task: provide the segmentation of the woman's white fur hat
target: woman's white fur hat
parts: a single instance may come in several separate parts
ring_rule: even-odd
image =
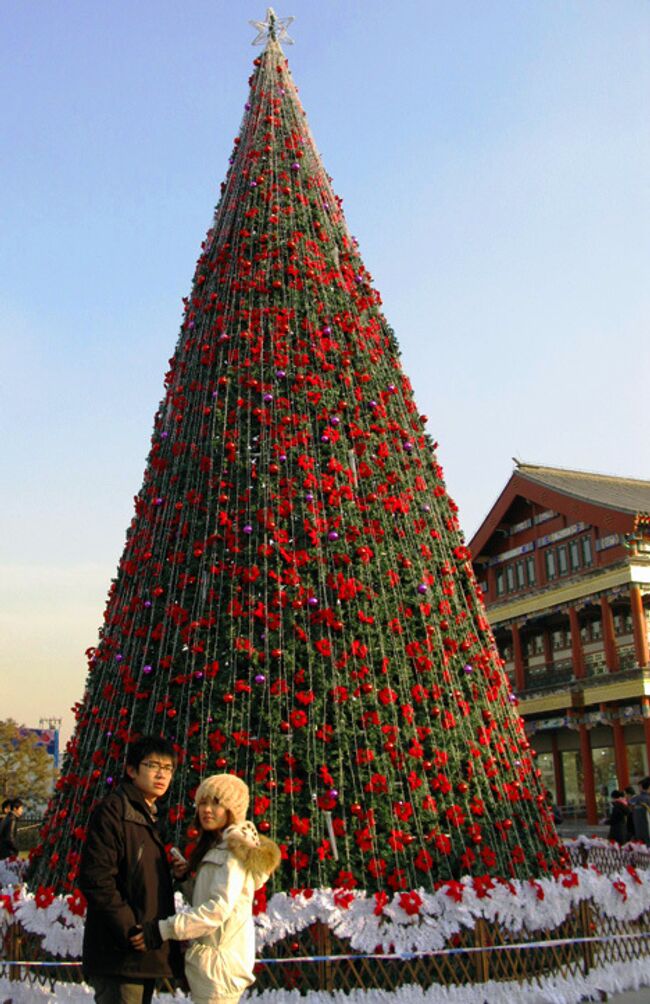
[[[216,798],[222,806],[232,813],[234,823],[241,823],[246,819],[250,798],[249,789],[245,782],[235,775],[225,773],[210,776],[204,779],[197,789],[195,797],[195,804],[207,798]]]

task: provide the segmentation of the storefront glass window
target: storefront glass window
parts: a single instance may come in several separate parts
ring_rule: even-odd
[[[592,748],[592,757],[594,768],[594,775],[597,806],[600,819],[609,814],[610,792],[618,787],[614,751],[612,747]]]
[[[584,817],[585,813],[584,790],[584,778],[580,753],[576,750],[562,751],[561,755],[565,792],[565,804],[567,811],[566,816]]]
[[[557,804],[557,795],[553,762],[553,757],[552,753],[542,753],[537,756],[535,762],[536,767],[540,770],[541,776],[541,781],[544,787],[551,792],[553,804]]]

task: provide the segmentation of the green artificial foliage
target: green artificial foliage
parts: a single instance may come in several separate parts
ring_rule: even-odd
[[[86,693],[76,709],[77,724],[32,868],[32,882],[72,890],[89,810],[122,776],[125,744],[145,732],[165,735],[175,743],[181,760],[165,811],[176,842],[186,849],[194,840],[192,795],[204,774],[235,771],[250,784],[252,820],[281,844],[285,860],[273,888],[353,887],[380,890],[427,888],[465,874],[530,878],[560,867],[559,846],[531,750],[492,637],[453,502],[399,360],[399,348],[317,152],[283,53],[273,36],[254,66],[249,99],[214,219],[202,247],[154,429],[148,463],[96,648],[90,650]]]

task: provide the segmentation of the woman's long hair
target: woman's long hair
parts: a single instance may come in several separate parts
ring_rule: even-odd
[[[197,808],[194,823],[200,834],[196,844],[189,857],[189,872],[194,873],[198,868],[205,854],[212,848],[221,843],[223,831],[234,823],[234,818],[232,813],[228,808],[226,822],[223,827],[217,830],[210,831],[204,830],[201,826]]]

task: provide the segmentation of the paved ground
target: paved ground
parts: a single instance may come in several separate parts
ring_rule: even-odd
[[[608,1004],[636,1004],[650,1004],[650,987],[635,991],[631,991],[618,995],[607,997]]]

